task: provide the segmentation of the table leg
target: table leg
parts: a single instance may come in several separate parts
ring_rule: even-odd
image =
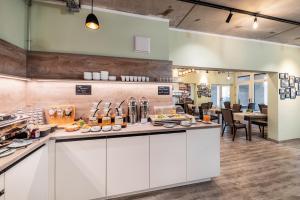
[[[248,138],[250,142],[252,139],[252,123],[251,119],[249,119],[248,124]]]

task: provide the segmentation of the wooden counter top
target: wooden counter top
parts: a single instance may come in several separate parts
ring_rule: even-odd
[[[196,129],[216,128],[220,128],[220,125],[215,123],[210,124],[198,123],[189,127],[183,127],[179,125],[173,128],[167,128],[160,126],[154,126],[149,123],[147,124],[141,124],[129,125],[125,128],[119,131],[114,131],[104,132],[102,131],[98,132],[94,132],[82,133],[79,131],[71,132],[67,132],[63,130],[59,130],[45,137],[41,138],[25,148],[18,149],[16,152],[11,155],[6,157],[0,158],[0,174],[4,172],[8,168],[15,163],[28,155],[32,152],[48,142],[50,140],[68,140],[85,138],[106,137],[113,137],[133,135],[157,134],[161,133],[181,131]]]

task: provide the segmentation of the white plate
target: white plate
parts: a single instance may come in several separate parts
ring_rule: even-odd
[[[10,149],[4,152],[5,153],[0,154],[0,158],[11,155],[12,154],[17,150],[15,149]]]
[[[111,130],[112,128],[112,126],[106,125],[108,126],[103,126],[102,129],[102,131],[106,132]]]
[[[90,130],[93,132],[98,132],[102,129],[101,128],[100,126],[93,126],[93,128],[92,126]]]
[[[178,124],[174,123],[165,123],[163,126],[166,128],[172,128],[176,126]]]
[[[32,144],[32,140],[18,140],[14,141],[9,145],[6,147],[11,148],[20,148],[25,147],[31,144]]]
[[[121,130],[121,125],[115,125],[112,127],[113,131],[117,131]]]

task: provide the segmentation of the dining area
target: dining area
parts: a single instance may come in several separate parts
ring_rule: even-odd
[[[237,134],[238,130],[243,130],[245,134],[247,140],[252,141],[252,134],[258,132],[254,130],[259,130],[259,137],[266,139],[268,138],[267,134],[268,120],[268,106],[264,104],[258,104],[259,112],[254,110],[255,103],[249,103],[247,109],[242,109],[242,106],[239,104],[232,104],[229,102],[224,102],[224,108],[219,108],[215,107],[211,101],[206,103],[202,103],[197,109],[196,106],[192,106],[193,111],[189,113],[197,117],[201,120],[208,121],[213,121],[222,124],[221,136],[223,136],[226,131],[230,132],[232,136],[232,141],[234,141]]]
[[[230,133],[233,142],[238,135],[239,135],[244,137],[247,141],[251,141],[254,134],[264,139],[268,139],[268,85],[267,81],[268,77],[267,73],[253,72],[214,71],[200,70],[195,70],[179,77],[181,82],[178,86],[174,86],[174,88],[178,88],[175,93],[178,94],[182,89],[183,96],[175,101],[175,105],[178,111],[194,116],[207,123],[211,121],[222,125],[221,131],[221,136],[224,136],[224,133]],[[180,72],[185,73],[185,71],[178,71]]]

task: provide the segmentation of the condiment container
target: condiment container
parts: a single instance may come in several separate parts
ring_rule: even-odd
[[[123,125],[123,116],[118,115],[116,116],[115,117],[115,125]]]

